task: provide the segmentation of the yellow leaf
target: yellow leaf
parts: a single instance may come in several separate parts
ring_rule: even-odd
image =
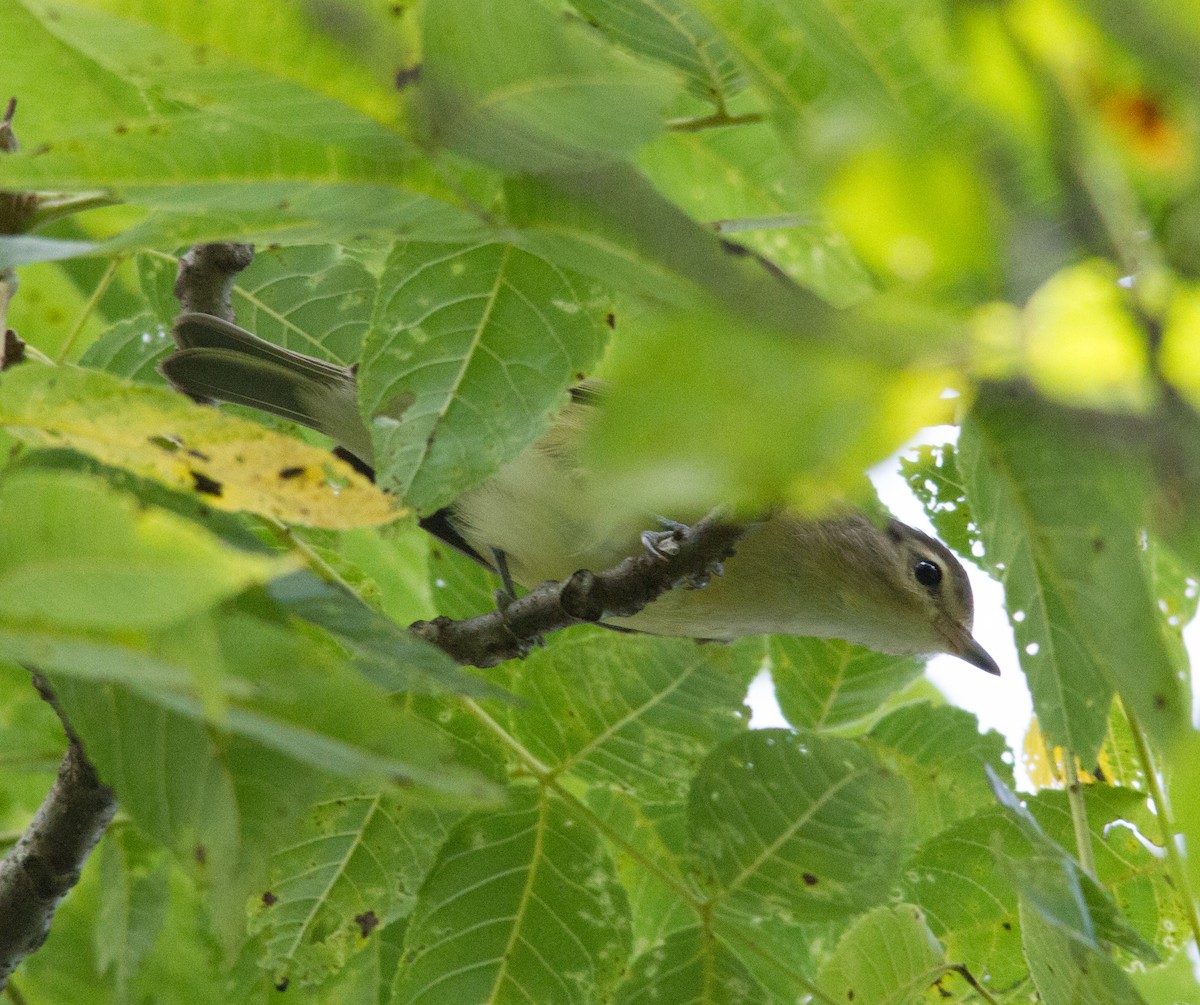
[[[194,404],[182,395],[163,389],[127,383],[105,373],[70,367],[47,368],[29,364],[4,374],[0,381],[0,424],[19,440],[38,446],[71,448],[181,491],[198,493],[208,505],[225,510],[246,511],[295,524],[333,529],[385,524],[403,515],[395,500],[331,453],[247,420]]]

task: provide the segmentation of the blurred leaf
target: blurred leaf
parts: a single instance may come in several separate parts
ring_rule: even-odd
[[[566,388],[593,367],[604,343],[603,306],[594,287],[538,257],[504,244],[485,244],[466,249],[435,245],[397,245],[387,263],[359,377],[360,399],[373,424],[378,481],[423,512],[433,512],[510,460],[547,428],[549,411],[565,402]]]
[[[850,741],[773,729],[748,732],[723,743],[705,760],[694,781],[688,803],[689,831],[701,881],[720,902],[722,911],[755,917],[766,911],[797,920],[822,920],[852,915],[884,899],[888,886],[898,875],[911,822],[912,800],[907,784],[886,770],[863,746]]]
[[[94,246],[91,242],[62,240],[33,236],[0,234],[0,270],[27,263],[53,261],[87,254],[94,250]]]
[[[446,691],[473,696],[506,697],[505,691],[464,672],[442,651],[418,639],[405,628],[368,606],[361,598],[306,571],[274,579],[267,588],[271,597],[292,615],[325,629],[344,647],[357,669],[381,688],[390,692]]]
[[[780,635],[747,643],[747,648],[763,646],[779,704],[789,722],[795,726],[818,731],[828,730],[863,720],[874,713],[888,697],[901,691],[923,672],[923,664],[915,658],[888,656],[838,640],[793,637]]]
[[[99,850],[102,879],[96,936],[96,953],[98,970],[112,973],[118,999],[128,1000],[133,983],[161,931],[169,905],[169,889],[168,860],[160,848],[151,845],[131,826],[110,829]]]
[[[207,609],[245,589],[293,568],[293,561],[234,550],[193,523],[160,510],[139,510],[133,498],[106,490],[94,479],[64,474],[30,473],[6,480],[0,494],[0,614],[9,630],[52,627],[69,631],[157,630]]]
[[[842,234],[826,221],[816,204],[814,185],[774,130],[764,124],[732,130],[703,130],[665,136],[641,150],[638,161],[656,184],[695,219],[720,226],[723,234],[763,256],[795,282],[806,287],[834,306],[844,307],[863,301],[874,291],[874,284]]]
[[[423,888],[406,936],[407,965],[400,971],[392,993],[397,1004],[415,1002],[431,994],[442,1000],[512,1002],[527,1000],[531,988],[563,1005],[582,1005],[608,994],[623,969],[629,949],[628,907],[609,858],[594,831],[567,815],[558,797],[528,788],[515,791],[507,809],[469,816],[453,830]]]
[[[395,502],[347,464],[325,451],[274,432],[258,424],[194,404],[184,396],[164,389],[125,383],[103,373],[68,367],[49,368],[30,364],[4,374],[0,384],[0,423],[26,442],[40,446],[68,446],[178,490],[199,493],[206,503],[219,509],[246,510],[289,522],[328,527],[351,527],[389,522],[402,514]]]
[[[946,959],[944,949],[929,930],[920,909],[909,905],[876,908],[857,919],[842,937],[818,975],[817,984],[835,1001],[854,1001],[857,1005],[913,1005],[926,1000],[925,993],[939,976]]]
[[[996,264],[992,232],[978,224],[989,213],[988,198],[976,168],[961,152],[938,149],[911,151],[878,146],[859,153],[846,163],[831,181],[823,200],[833,225],[845,235],[854,251],[877,273],[903,283],[948,286],[975,292],[988,288]]]
[[[1070,749],[1087,764],[1094,763],[1105,732],[1114,687],[1151,735],[1163,742],[1184,718],[1182,694],[1156,620],[1140,557],[1137,533],[1146,476],[1135,467],[1135,458],[1115,455],[1096,442],[1096,434],[1067,422],[1060,413],[993,388],[981,393],[963,429],[959,449],[971,509],[981,528],[989,562],[1005,582],[1007,603],[1040,725],[1052,743]]]
[[[905,368],[796,339],[780,338],[711,311],[650,318],[644,331],[628,332],[605,366],[612,384],[592,442],[594,460],[606,491],[627,506],[651,512],[675,514],[702,513],[719,503],[753,511],[785,500],[812,510],[863,492],[863,469],[889,455],[921,426],[940,420],[947,406],[939,396],[952,377],[942,369]]]
[[[671,78],[604,45],[596,35],[550,11],[537,0],[519,0],[499,6],[483,0],[426,0],[422,11],[423,57],[417,107],[425,140],[504,169],[537,173],[580,169],[629,154],[660,129],[659,111],[674,90]]]

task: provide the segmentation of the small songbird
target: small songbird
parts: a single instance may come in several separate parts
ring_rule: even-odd
[[[989,673],[1000,673],[996,663],[972,636],[973,598],[965,570],[944,544],[896,520],[876,522],[853,510],[816,520],[781,511],[749,524],[721,574],[702,589],[673,589],[632,617],[605,619],[611,625],[652,634],[723,640],[758,634],[786,634],[841,639],[887,653],[907,655],[949,653]],[[594,392],[578,393],[543,439],[423,524],[487,565],[491,555],[503,555],[515,580],[527,586],[568,576],[580,569],[604,570],[638,549],[639,528],[626,518],[608,519],[577,465],[572,448],[594,410]],[[281,416],[320,431],[369,468],[373,463],[372,441],[358,409],[355,370],[286,350],[214,316],[191,313],[179,316],[173,330],[179,349],[160,364],[161,373],[178,389],[198,400],[234,402]]]

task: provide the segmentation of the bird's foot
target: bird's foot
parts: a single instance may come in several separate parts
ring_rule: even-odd
[[[641,534],[641,543],[652,555],[661,560],[666,561],[678,554],[683,536],[690,528],[685,524],[662,517],[658,517],[664,529],[657,531],[646,531]],[[687,577],[680,585],[687,589],[702,589],[710,584],[712,576],[720,576],[724,574],[723,562],[713,561],[702,571]]]

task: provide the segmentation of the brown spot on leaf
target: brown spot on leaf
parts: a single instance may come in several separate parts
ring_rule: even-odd
[[[1098,553],[1102,552],[1106,546],[1105,538],[1097,536],[1092,541],[1093,550]]]
[[[403,67],[398,70],[395,75],[395,85],[397,90],[402,90],[420,80],[422,69],[422,65],[418,63],[410,67]]]
[[[192,457],[205,462],[210,462],[211,457],[196,449],[188,449],[187,452],[188,456]]]
[[[264,906],[269,907],[273,906],[278,900],[277,896],[270,891],[265,891],[262,895],[261,899]]]
[[[605,315],[605,324],[611,329],[615,329],[616,323],[615,313],[610,312]]]
[[[276,991],[283,993],[282,992],[286,991],[289,985],[289,979],[285,977],[274,985]]]
[[[1161,694],[1154,694],[1154,704],[1156,709],[1161,711],[1167,708],[1167,700],[1165,696]]]
[[[811,873],[806,872],[801,875],[806,885],[811,886],[817,885],[819,881],[818,877]]]
[[[400,421],[405,413],[416,401],[416,395],[411,391],[403,391],[392,398],[375,414]]]
[[[305,468],[301,466],[292,466],[284,468],[279,471],[278,476],[281,480],[289,480],[300,476],[304,473]]]
[[[368,911],[355,916],[354,920],[359,927],[362,938],[366,939],[379,924],[379,920],[374,911]]]
[[[199,865],[203,866],[207,864],[207,851],[204,845],[198,843],[193,850],[193,855],[194,859]]]
[[[220,497],[223,493],[223,487],[220,482],[212,479],[200,472],[193,469],[188,469],[193,479],[194,489],[199,493],[216,497]]]

